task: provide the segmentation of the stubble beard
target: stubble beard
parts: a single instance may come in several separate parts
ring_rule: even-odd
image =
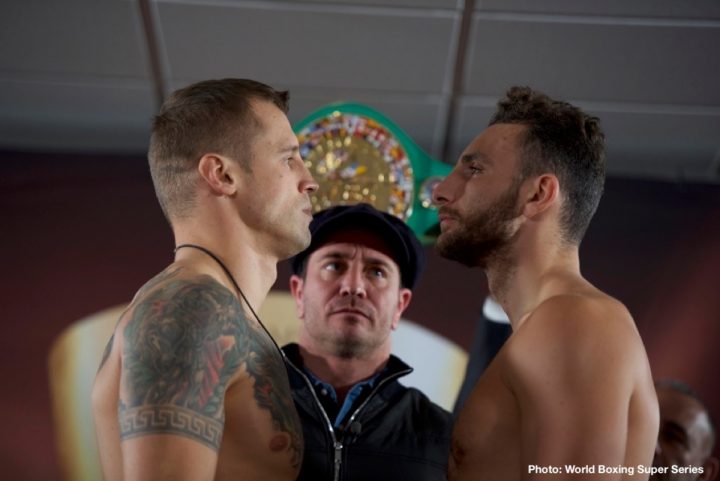
[[[288,244],[288,250],[286,255],[281,259],[287,259],[305,250],[311,244],[311,236],[307,226],[303,225],[298,229],[293,232],[290,241]]]
[[[472,212],[463,219],[453,209],[444,209],[454,217],[456,225],[449,232],[441,233],[436,244],[436,250],[441,256],[458,262],[469,267],[479,267],[486,270],[489,264],[506,257],[507,253],[513,242],[515,235],[511,228],[511,221],[518,216],[517,200],[519,191],[519,184],[512,186],[498,199],[483,211],[479,209]]]
[[[362,332],[347,333],[342,329],[338,329],[329,326],[330,322],[328,318],[329,314],[321,307],[307,303],[308,299],[306,297],[305,329],[316,345],[322,346],[323,351],[339,358],[346,359],[362,358],[382,344],[382,340],[375,338],[372,333]],[[354,321],[343,319],[342,323],[367,322],[358,320]]]
[[[332,349],[334,350],[334,355],[343,359],[351,359],[362,358],[368,352],[372,350],[372,346],[365,342],[361,339],[357,338],[341,337],[336,340],[332,345]]]
[[[329,332],[326,339],[327,345],[334,353],[335,356],[345,359],[358,359],[366,357],[377,349],[383,343],[383,339],[377,337],[371,328],[370,332],[358,332],[351,334],[343,332]],[[354,322],[347,320],[343,320],[343,322]]]
[[[300,214],[304,217],[302,222],[292,219],[290,214],[284,218],[275,220],[275,225],[273,229],[275,233],[274,237],[278,240],[279,260],[287,259],[303,251],[310,245],[311,237],[308,225],[304,214]]]

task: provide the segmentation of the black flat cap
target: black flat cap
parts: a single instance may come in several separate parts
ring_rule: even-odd
[[[310,246],[306,249],[292,258],[291,264],[293,272],[299,275],[303,269],[306,258],[326,241],[330,234],[346,229],[361,229],[365,228],[387,242],[391,248],[393,254],[393,258],[398,265],[401,275],[401,282],[404,287],[413,289],[424,268],[425,260],[423,248],[415,235],[405,222],[390,214],[382,212],[365,203],[353,205],[332,207],[314,214],[313,219],[309,227],[312,237]]]

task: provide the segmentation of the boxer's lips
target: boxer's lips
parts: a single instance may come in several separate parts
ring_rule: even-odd
[[[349,308],[341,308],[343,309],[338,309],[331,312],[330,314],[333,315],[343,315],[343,314],[347,315],[347,314],[365,317],[365,318],[369,319],[369,316],[363,311],[357,309]]]
[[[447,226],[452,223],[457,221],[457,219],[455,216],[445,213],[440,213],[438,217],[441,229],[446,226]]]

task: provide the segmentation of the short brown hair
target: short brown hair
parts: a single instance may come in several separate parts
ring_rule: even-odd
[[[154,118],[148,156],[151,174],[158,199],[168,221],[186,216],[194,204],[193,174],[201,157],[205,154],[211,152],[227,155],[240,163],[243,168],[250,172],[249,155],[253,135],[260,124],[252,110],[251,101],[257,99],[271,102],[284,112],[288,111],[289,95],[287,91],[278,91],[267,85],[253,80],[228,78],[198,82],[173,92],[163,105],[158,115]]]
[[[523,141],[520,175],[523,179],[549,172],[558,176],[561,190],[565,196],[565,202],[561,216],[561,229],[564,240],[574,244],[580,243],[596,210],[603,192],[605,173],[604,135],[601,129],[599,119],[588,115],[578,108],[568,103],[551,99],[546,95],[526,87],[510,87],[503,99],[499,101],[497,110],[489,124],[520,124],[527,127]]]

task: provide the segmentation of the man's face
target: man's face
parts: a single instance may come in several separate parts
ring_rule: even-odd
[[[437,250],[443,256],[470,266],[486,267],[487,261],[510,245],[515,233],[512,221],[519,216],[518,197],[521,182],[519,178],[519,152],[520,138],[526,127],[514,124],[497,124],[491,126],[473,140],[464,151],[452,172],[436,187],[433,196],[434,203],[439,206],[439,213],[441,233],[437,241]]]
[[[658,466],[692,466],[701,467],[710,455],[712,438],[709,417],[701,404],[695,399],[674,389],[666,387],[658,387],[657,392],[660,411],[660,427],[657,445],[653,465]],[[674,473],[668,468],[667,473],[655,475],[651,479],[662,480],[684,480],[707,479],[699,474],[690,474]],[[705,468],[706,474],[709,469]]]
[[[296,302],[298,316],[302,321],[300,345],[317,355],[329,355],[346,358],[361,357],[377,354],[380,349],[385,356],[390,354],[390,332],[396,328],[402,313],[409,303],[412,291],[400,286],[400,271],[384,241],[368,231],[352,230],[332,235],[327,242],[312,253],[307,260],[304,280],[296,275],[291,278],[291,289]]]
[[[309,225],[312,214],[309,194],[317,189],[317,185],[305,165],[299,153],[298,141],[285,114],[270,102],[254,100],[252,105],[255,116],[260,125],[256,129],[249,162],[251,173],[242,174],[243,186],[238,192],[238,210],[246,225],[261,234],[258,248],[267,249],[281,259],[290,257],[308,246],[310,241]]]

